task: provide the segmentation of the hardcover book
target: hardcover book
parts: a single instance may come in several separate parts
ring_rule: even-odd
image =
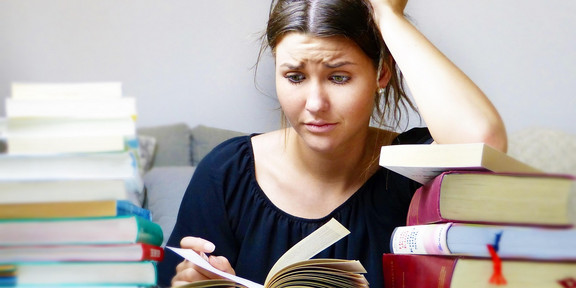
[[[114,244],[127,243],[145,243],[158,246],[162,245],[163,235],[161,227],[155,223],[137,216],[119,216],[117,217],[89,218],[38,219],[0,220],[0,246],[58,245]]]
[[[151,220],[151,212],[148,210],[132,203],[126,200],[101,200],[97,201],[75,201],[28,203],[0,204],[0,219],[36,219],[41,218],[45,219],[54,218],[77,218],[100,217],[108,217],[133,215],[138,216],[144,219]]]
[[[85,287],[96,285],[127,285],[152,286],[156,284],[156,267],[155,262],[147,261],[141,261],[139,262],[23,262],[10,265],[14,275],[5,279],[3,285],[11,287],[17,286],[34,287],[70,287],[83,285]]]
[[[161,261],[164,255],[164,251],[162,247],[143,243],[132,243],[128,244],[111,244],[89,245],[54,245],[32,246],[0,246],[0,263],[35,262],[85,261],[86,262],[95,261],[112,262],[121,261],[125,262],[130,261]]]
[[[83,180],[77,180],[27,181],[0,181],[0,204],[30,203],[53,202],[107,200],[129,200],[129,193],[135,193],[139,191],[129,189],[124,180],[117,179]]]
[[[494,263],[489,259],[483,259],[455,256],[409,255],[383,254],[384,288],[422,288],[426,287],[449,288],[485,288],[498,287],[489,282],[494,274]],[[564,288],[572,287],[576,281],[576,262],[558,262],[515,260],[501,260],[502,277],[506,280],[506,285],[500,287],[513,288]]]
[[[553,174],[497,173],[474,171],[449,171],[441,174],[416,191],[410,203],[407,221],[407,225],[416,225],[445,222],[457,222],[524,225],[569,227],[576,223],[576,182],[573,176]]]
[[[391,252],[395,254],[424,254],[447,255],[459,255],[479,257],[490,257],[488,245],[492,246],[497,252],[499,257],[503,259],[531,259],[565,261],[565,260],[576,261],[576,229],[558,229],[531,227],[484,225],[461,223],[443,223],[441,224],[432,224],[396,227],[391,237]]]

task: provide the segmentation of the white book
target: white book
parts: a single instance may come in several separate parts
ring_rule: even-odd
[[[60,137],[12,137],[7,139],[7,154],[50,154],[73,153],[86,153],[113,152],[126,150],[126,141],[124,136],[120,135],[112,135],[110,136],[88,136],[70,137],[66,136]]]
[[[131,97],[125,97],[121,98],[109,98],[87,99],[83,98],[75,99],[46,99],[42,98],[24,99],[17,99],[7,98],[5,102],[6,104],[6,118],[38,117],[73,118],[121,118],[130,117],[135,118],[137,115],[135,98]]]
[[[93,201],[108,200],[130,200],[129,193],[139,193],[130,189],[124,180],[118,179],[112,179],[90,180],[78,179],[80,180],[62,180],[40,181],[0,181],[0,204],[63,202]]]
[[[31,285],[47,287],[67,287],[71,285],[139,285],[147,287],[156,285],[156,264],[150,261],[135,261],[131,262],[22,262],[10,265],[14,267],[15,271],[15,283],[12,285],[20,285],[28,287]]]
[[[139,179],[139,173],[137,159],[132,150],[122,152],[104,153],[53,154],[33,155],[22,155],[0,154],[0,181],[44,180],[85,179],[119,179],[132,180]]]
[[[77,98],[88,99],[118,98],[122,96],[122,82],[103,82],[55,83],[17,82],[11,84],[11,97],[14,99],[79,99]]]
[[[503,172],[542,173],[541,171],[483,143],[468,143],[464,144],[430,144],[390,145],[381,147],[379,165],[413,180],[423,184],[427,183],[437,176],[446,171],[459,170],[486,170],[496,172]]]
[[[52,119],[46,118],[28,118],[8,119],[6,124],[5,137],[9,139],[13,137],[68,137],[91,136],[109,136],[113,135],[128,136],[132,136],[136,134],[136,125],[134,120],[128,116],[123,118],[97,119],[70,119],[56,118]]]

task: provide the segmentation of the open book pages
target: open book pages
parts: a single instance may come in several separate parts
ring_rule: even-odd
[[[359,261],[332,259],[309,259],[318,253],[330,246],[350,233],[347,229],[334,219],[331,220],[289,249],[275,264],[269,272],[264,285],[259,284],[248,280],[219,270],[213,267],[201,256],[191,250],[171,247],[167,247],[181,256],[202,268],[215,274],[231,280],[236,283],[247,287],[254,288],[273,287],[286,281],[280,277],[286,273],[302,273],[303,276],[297,276],[292,278],[298,278],[299,285],[303,285],[308,281],[319,281],[316,277],[310,274],[327,275],[329,276],[321,276],[323,281],[332,281],[333,286],[341,286],[337,283],[351,283],[355,287],[367,287],[368,283],[360,273],[367,273]],[[213,287],[221,285],[223,283],[201,281],[187,286],[188,287]],[[230,286],[230,282],[226,285]]]

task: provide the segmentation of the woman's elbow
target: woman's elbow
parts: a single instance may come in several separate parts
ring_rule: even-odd
[[[495,122],[488,124],[483,128],[477,130],[477,134],[478,140],[477,142],[482,142],[498,150],[506,153],[508,148],[508,144],[507,133],[504,124],[500,121],[495,121]]]

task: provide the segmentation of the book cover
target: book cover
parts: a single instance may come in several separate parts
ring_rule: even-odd
[[[483,259],[455,256],[409,255],[383,254],[384,288],[415,288],[426,287],[449,288],[485,288],[496,287],[490,281],[494,273],[494,263],[489,259]],[[572,287],[569,283],[576,283],[576,262],[527,261],[523,260],[502,260],[502,275],[507,283],[501,287],[514,288],[551,288]]]
[[[74,201],[52,202],[23,203],[7,204],[0,204],[0,219],[29,219],[42,218],[46,219],[51,218],[76,218],[99,217],[108,217],[134,215],[151,221],[151,212],[127,200],[99,200],[97,201]]]
[[[454,170],[475,170],[501,172],[541,173],[543,172],[483,143],[470,143],[468,144],[438,144],[424,145],[420,144],[408,145],[388,145],[381,148],[379,164],[388,169],[420,183],[424,184],[431,180],[442,172]]]
[[[556,174],[499,173],[475,171],[447,171],[437,176],[416,191],[410,203],[407,221],[407,225],[416,225],[445,222],[457,222],[546,226],[570,227],[576,223],[576,182],[573,176]]]
[[[559,229],[532,227],[486,225],[459,223],[444,223],[436,224],[401,226],[396,228],[391,237],[391,252],[395,254],[408,254],[459,255],[490,258],[488,245],[493,246],[501,259],[530,259],[564,261],[576,261],[576,229]]]
[[[355,260],[329,259],[309,259],[350,233],[347,229],[334,219],[331,220],[297,243],[278,259],[276,263],[270,270],[264,284],[260,284],[219,270],[213,267],[201,256],[191,250],[169,247],[168,248],[203,269],[225,278],[224,280],[212,280],[196,282],[186,285],[186,287],[224,287],[228,286],[237,287],[261,288],[286,287],[368,287],[368,283],[363,275],[366,271],[360,262]]]
[[[83,261],[101,261],[105,262],[122,261],[161,261],[164,255],[164,251],[162,247],[141,243],[131,243],[129,244],[112,244],[90,245],[56,245],[34,246],[0,246],[0,263],[37,262]]]
[[[57,245],[117,244],[126,243],[144,243],[159,246],[162,244],[163,236],[162,228],[157,224],[151,221],[135,216],[120,216],[116,217],[90,218],[37,219],[0,220],[0,246]]]

